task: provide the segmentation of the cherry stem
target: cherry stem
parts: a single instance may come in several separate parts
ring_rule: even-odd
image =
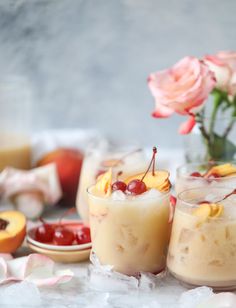
[[[143,181],[143,180],[149,171],[152,165],[152,174],[154,177],[155,173],[155,157],[157,152],[157,148],[155,147],[153,147],[153,153],[152,158],[148,167],[148,168],[142,178],[141,181]]]
[[[73,207],[69,209],[63,213],[59,219],[59,223],[57,224],[61,225],[62,223],[62,221],[64,217],[69,215],[75,213],[76,209],[77,208]]]
[[[143,150],[140,148],[135,150],[134,150],[131,152],[127,153],[121,157],[121,158],[116,161],[112,167],[115,167],[116,166],[121,162],[127,157],[135,153],[140,152]]]
[[[42,222],[43,224],[47,224],[47,223],[42,217],[39,218],[40,222]]]
[[[118,178],[124,173],[121,171],[119,171],[116,176],[116,181],[118,181]]]
[[[226,199],[230,196],[234,194],[236,194],[236,189],[233,190],[233,191],[225,196],[224,197],[224,198],[216,202],[220,202]]]

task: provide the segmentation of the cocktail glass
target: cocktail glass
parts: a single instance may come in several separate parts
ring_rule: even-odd
[[[192,286],[202,286],[204,285],[212,287],[217,290],[226,290],[235,289],[236,285],[236,195],[232,195],[224,200],[221,200],[232,191],[232,188],[218,187],[202,187],[184,191],[178,195],[172,228],[167,260],[167,265],[169,270],[176,278],[185,283]],[[212,210],[217,209],[214,204],[218,204],[220,212],[212,216]],[[209,204],[210,201],[210,206],[211,212],[207,212]]]
[[[95,190],[95,186],[88,188],[88,193],[90,217],[90,224],[92,240],[92,249],[102,265],[112,265],[114,270],[129,275],[136,275],[140,272],[160,273],[165,268],[166,262],[166,256],[170,233],[171,225],[169,221],[169,200],[170,196],[169,192],[162,193],[154,189],[152,189],[138,196],[128,196],[119,191],[113,193],[108,197],[102,196]]]

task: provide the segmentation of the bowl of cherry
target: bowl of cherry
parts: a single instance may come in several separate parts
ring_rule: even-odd
[[[57,222],[55,221],[45,221],[41,219],[41,224],[38,226],[31,229],[27,232],[27,242],[32,245],[41,248],[48,250],[65,251],[74,251],[83,250],[91,248],[91,243],[90,228],[84,225],[83,222],[76,220],[65,220]]]

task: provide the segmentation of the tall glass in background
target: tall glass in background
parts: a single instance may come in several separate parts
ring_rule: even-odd
[[[85,155],[81,172],[80,180],[77,194],[76,205],[79,214],[85,223],[89,223],[89,214],[88,201],[87,188],[94,184],[95,184],[97,177],[111,168],[116,172],[120,180],[127,178],[131,175],[141,173],[145,171],[147,167],[147,158],[143,150],[137,146],[134,145],[130,146],[115,146],[108,145],[101,147],[93,147],[93,149],[87,151],[86,155]]]
[[[0,77],[0,172],[6,167],[9,166],[22,169],[29,169],[31,166],[31,148],[29,135],[31,115],[31,100],[29,86],[27,82],[24,78],[16,76],[9,76],[5,77]]]

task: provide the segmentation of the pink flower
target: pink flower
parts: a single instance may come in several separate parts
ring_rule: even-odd
[[[217,83],[216,84],[216,88],[226,92],[230,95],[235,95],[236,93],[236,52],[228,51],[223,51],[219,52],[215,55],[208,55],[204,57],[204,61],[215,75]]]
[[[181,125],[179,132],[182,134],[186,134],[191,131],[195,124],[195,120],[194,115],[202,109],[209,94],[215,86],[215,79],[214,75],[204,63],[196,58],[192,57],[185,57],[173,66],[172,68],[151,74],[148,79],[148,84],[152,94],[155,99],[156,108],[152,115],[158,118],[167,118],[175,112],[182,115],[188,115],[190,116],[189,120]]]

